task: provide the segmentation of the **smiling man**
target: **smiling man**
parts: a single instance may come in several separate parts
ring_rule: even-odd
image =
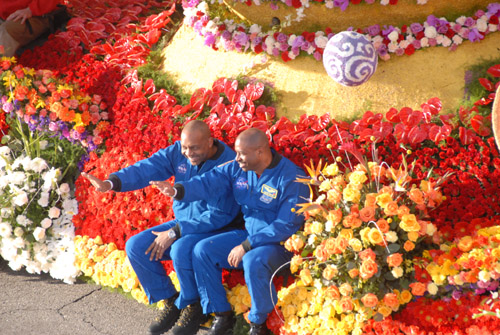
[[[166,299],[165,311],[150,326],[150,334],[160,334],[172,328],[172,334],[185,335],[195,334],[200,326],[206,319],[201,308],[192,265],[192,250],[198,241],[229,229],[227,225],[232,222],[237,223],[239,219],[233,220],[239,212],[239,207],[233,199],[209,198],[187,203],[173,200],[175,219],[139,233],[128,240],[126,244],[126,253],[151,304]],[[109,176],[108,180],[101,180],[92,175],[83,173],[99,191],[104,192],[111,190],[119,192],[131,191],[143,188],[152,184],[162,192],[173,187],[165,180],[174,175],[176,182],[187,181],[193,177],[201,175],[219,165],[233,159],[236,155],[227,145],[212,138],[208,127],[203,121],[195,120],[188,123],[183,129],[180,140],[171,146],[160,150],[147,159],[142,160]],[[160,261],[171,259],[180,284],[179,296]]]
[[[246,230],[234,230],[209,237],[197,243],[193,252],[193,267],[204,313],[215,313],[216,317],[207,335],[231,335],[234,322],[233,313],[226,297],[226,292],[221,282],[221,273],[223,268],[233,268],[244,269],[245,280],[251,297],[252,305],[248,318],[251,322],[250,335],[260,335],[268,333],[265,322],[277,299],[274,286],[270,295],[270,286],[272,274],[281,266],[290,260],[292,255],[281,244],[303,225],[303,217],[295,214],[296,204],[306,201],[308,194],[307,186],[296,181],[297,177],[306,175],[302,169],[270,148],[267,136],[260,130],[252,128],[240,133],[235,142],[236,159],[203,175],[178,183],[171,189],[164,189],[165,193],[182,202],[198,201],[215,195],[228,199],[234,198],[241,208],[244,217]]]

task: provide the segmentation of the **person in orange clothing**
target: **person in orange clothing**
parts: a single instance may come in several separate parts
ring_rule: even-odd
[[[20,46],[24,46],[37,38],[42,34],[49,29],[50,25],[49,19],[43,16],[49,13],[56,9],[59,0],[0,0],[0,43],[4,48],[4,56],[11,57]]]

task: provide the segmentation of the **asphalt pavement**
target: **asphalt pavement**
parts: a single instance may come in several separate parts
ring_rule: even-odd
[[[6,262],[0,257],[0,335],[27,335],[34,334],[43,335],[47,334],[56,335],[135,335],[148,334],[149,325],[158,312],[154,309],[116,291],[81,281],[71,285],[55,279],[46,274],[29,274],[25,270],[17,271],[12,271]],[[206,331],[200,330],[197,335],[203,335]]]

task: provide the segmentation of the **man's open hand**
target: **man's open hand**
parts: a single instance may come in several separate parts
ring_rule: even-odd
[[[161,193],[166,195],[170,197],[173,197],[175,194],[176,193],[174,187],[167,181],[151,181],[150,184],[154,187],[158,188],[158,189]]]
[[[152,231],[153,234],[157,236],[153,242],[146,251],[145,254],[151,253],[150,260],[155,260],[157,261],[162,258],[164,253],[166,249],[168,249],[175,240],[169,237],[168,234],[169,230],[161,232]]]
[[[102,180],[90,174],[83,172],[82,171],[81,175],[89,180],[94,187],[95,187],[97,191],[102,192],[106,192],[110,190],[112,185],[108,182]]]

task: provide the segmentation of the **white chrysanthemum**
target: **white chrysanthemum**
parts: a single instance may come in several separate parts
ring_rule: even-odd
[[[27,226],[29,222],[29,221],[26,216],[21,214],[16,217],[16,222],[20,225],[24,227],[28,227]]]
[[[49,211],[48,216],[53,219],[59,217],[61,212],[59,208],[55,207],[53,207],[49,209]]]
[[[10,156],[11,151],[9,147],[7,146],[1,146],[0,149],[0,156],[7,158],[11,157]]]
[[[39,157],[35,157],[31,162],[31,170],[35,172],[40,173],[44,170],[48,168],[48,166],[47,162],[43,159]]]
[[[5,222],[0,222],[0,236],[3,238],[7,238],[11,236],[12,234],[12,229],[11,225]]]
[[[51,227],[52,225],[52,220],[48,218],[46,218],[42,220],[41,223],[40,222],[42,228],[47,229]]]
[[[426,27],[424,32],[426,37],[429,38],[436,38],[438,34],[436,28],[433,26],[429,26],[427,27]]]
[[[76,215],[78,212],[78,203],[76,199],[65,199],[63,202],[62,207],[65,213],[69,215]]]
[[[45,238],[45,234],[46,230],[44,228],[40,227],[36,227],[33,233],[33,235],[36,241],[39,241],[44,239]]]
[[[39,199],[38,199],[37,203],[42,207],[47,207],[49,203],[49,193],[47,192],[42,192]]]
[[[9,178],[11,184],[20,185],[24,184],[26,182],[27,178],[25,173],[21,171],[15,171],[7,175],[8,179]]]
[[[43,184],[42,188],[44,191],[48,191],[55,187],[56,184],[60,175],[60,171],[59,169],[51,168],[51,169],[43,174],[43,180],[45,180],[44,184]]]
[[[27,204],[29,200],[27,195],[24,191],[13,198],[13,203],[17,206],[23,206]]]

